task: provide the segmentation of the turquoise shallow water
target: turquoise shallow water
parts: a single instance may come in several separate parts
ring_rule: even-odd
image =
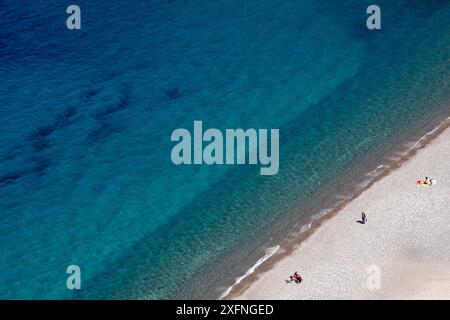
[[[70,31],[65,28],[65,7],[57,1],[33,4],[6,0],[0,8],[0,116],[2,123],[0,150],[0,298],[194,298],[219,295],[221,289],[213,287],[239,274],[241,266],[251,264],[262,248],[289,226],[286,221],[305,221],[330,195],[317,190],[329,190],[340,174],[354,168],[355,175],[371,165],[360,161],[370,154],[374,164],[385,144],[424,126],[436,114],[446,114],[450,105],[450,2],[444,1],[377,1],[382,10],[382,31],[368,31],[365,27],[367,1],[233,1],[143,1],[136,3],[113,1],[77,1],[82,10],[82,31]],[[192,128],[193,120],[202,120],[205,127],[228,128],[280,128],[280,172],[275,176],[260,176],[258,166],[174,166],[170,160],[170,133],[178,127]],[[82,271],[82,291],[67,291],[65,270],[69,264],[78,264]]]

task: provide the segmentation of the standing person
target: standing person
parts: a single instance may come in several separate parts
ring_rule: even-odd
[[[362,212],[361,219],[362,224],[365,224],[367,222],[367,218],[365,212]]]

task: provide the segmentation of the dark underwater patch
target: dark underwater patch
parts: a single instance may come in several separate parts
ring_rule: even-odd
[[[86,140],[86,144],[93,144],[108,137],[113,134],[118,133],[123,130],[121,128],[117,126],[110,123],[105,122],[101,122],[100,126],[89,133],[87,138]]]
[[[49,136],[58,130],[62,129],[72,123],[72,119],[76,112],[76,107],[67,107],[63,112],[56,116],[54,120],[50,125],[46,125],[41,127],[34,131],[29,135],[29,142],[34,151],[39,152],[43,151],[50,147],[50,143]]]
[[[81,97],[84,102],[88,102],[93,98],[98,95],[98,93],[102,90],[100,89],[89,89],[82,93]]]
[[[30,140],[40,139],[45,138],[53,133],[56,129],[53,125],[48,125],[40,128],[39,128],[30,134]]]
[[[110,105],[101,110],[97,111],[94,116],[96,120],[102,120],[110,115],[111,115],[126,108],[130,105],[130,101],[131,99],[130,94],[128,90],[123,90],[120,97],[118,102]]]
[[[45,150],[50,147],[50,143],[48,137],[48,136],[52,134],[56,129],[53,125],[47,125],[49,126],[44,126],[40,128],[39,128],[30,134],[29,139],[29,143],[32,148],[35,152],[40,152]]]
[[[5,186],[13,183],[20,179],[24,176],[30,172],[30,170],[22,170],[24,171],[13,172],[7,173],[1,176],[0,177],[0,187],[4,187]]]
[[[170,99],[172,100],[176,100],[180,98],[182,96],[183,92],[180,88],[176,87],[174,88],[170,88],[165,91],[165,95]]]
[[[53,164],[51,160],[46,158],[36,158],[31,161],[35,163],[33,167],[21,170],[21,171],[10,172],[0,176],[0,187],[3,187],[15,183],[19,180],[30,174],[43,175],[48,168]]]
[[[56,116],[54,124],[55,126],[56,124],[58,129],[65,127],[70,124],[72,119],[75,115],[77,111],[75,107],[71,106],[69,107],[68,107],[60,114]]]

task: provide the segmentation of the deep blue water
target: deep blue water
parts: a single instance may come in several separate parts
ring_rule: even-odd
[[[450,1],[377,0],[382,12],[382,30],[367,31],[365,10],[373,1],[256,0],[76,1],[82,12],[82,30],[66,30],[66,3],[54,0],[42,1],[5,0],[0,5],[0,117],[2,128],[0,139],[0,298],[194,298],[204,296],[225,274],[232,276],[250,254],[274,238],[274,224],[289,215],[290,219],[306,219],[312,199],[322,200],[314,193],[332,182],[341,172],[360,165],[359,160],[418,124],[423,125],[428,116],[450,110]],[[174,166],[170,160],[172,130],[183,127],[191,129],[194,120],[202,120],[205,127],[228,128],[280,128],[280,172],[275,176],[259,176],[259,166]],[[66,267],[72,263],[82,267],[82,291],[69,291],[66,287]]]

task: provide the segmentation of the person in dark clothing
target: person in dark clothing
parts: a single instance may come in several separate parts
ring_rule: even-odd
[[[365,212],[362,212],[361,219],[361,223],[364,224],[367,222],[367,218]]]

